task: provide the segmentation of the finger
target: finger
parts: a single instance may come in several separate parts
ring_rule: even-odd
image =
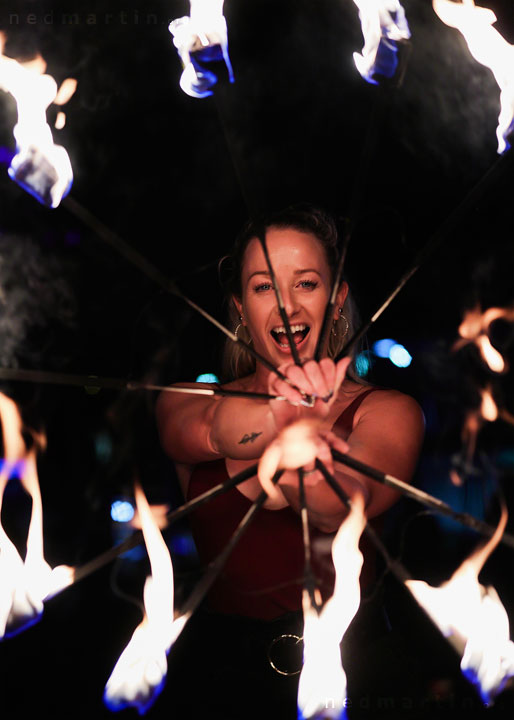
[[[321,431],[320,434],[326,441],[330,445],[331,449],[335,449],[342,453],[348,453],[350,448],[349,444],[344,440],[337,435],[332,431],[326,430],[328,431]]]
[[[299,391],[292,387],[292,385],[284,381],[277,378],[276,382],[273,383],[273,388],[271,393],[276,395],[285,397],[288,402],[296,406],[302,403],[303,397]]]
[[[348,356],[338,362],[336,366],[336,374],[334,390],[336,392],[338,391],[346,375],[348,368],[352,361],[352,357]]]
[[[320,441],[317,448],[316,455],[319,460],[321,460],[329,472],[333,474],[334,472],[334,468],[333,459],[331,453],[331,449],[328,443]]]
[[[328,398],[328,395],[332,392],[333,388],[332,384],[327,384],[324,375],[321,370],[320,366],[315,360],[310,360],[303,365],[304,372],[311,384],[314,393],[319,397],[323,399]]]
[[[271,480],[278,468],[281,457],[281,450],[279,446],[272,442],[264,452],[259,462],[257,473],[259,481],[270,499],[279,501],[280,497],[280,493]]]
[[[319,364],[320,369],[324,377],[326,385],[328,389],[333,391],[336,383],[336,366],[334,362],[331,358],[323,358]]]
[[[308,377],[304,371],[303,367],[293,365],[288,368],[286,373],[288,378],[300,389],[306,393],[311,395],[315,394],[315,390]]]
[[[271,372],[268,377],[268,392],[272,394],[274,393],[278,393],[277,383],[284,382],[284,381],[278,374]],[[291,363],[283,363],[277,367],[277,372],[286,377],[287,370]]]

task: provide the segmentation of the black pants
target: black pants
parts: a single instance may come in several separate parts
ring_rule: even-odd
[[[168,657],[169,667],[166,687],[158,705],[167,707],[163,717],[186,719],[191,718],[222,718],[226,720],[254,720],[266,718],[285,720],[295,720],[297,715],[296,706],[298,676],[284,676],[274,670],[268,659],[270,647],[273,659],[279,656],[273,651],[281,649],[273,641],[281,635],[295,634],[302,637],[302,614],[292,614],[270,622],[234,616],[226,616],[200,611],[193,616]],[[301,657],[301,646],[295,649],[293,640],[290,647],[293,655]],[[289,661],[299,667],[296,656]]]
[[[347,720],[453,720],[463,710],[467,719],[482,718],[484,711],[473,688],[461,676],[458,659],[439,632],[422,616],[410,597],[394,597],[393,628],[388,623],[382,595],[378,594],[373,600],[363,600],[358,613],[346,633],[342,645],[342,658],[347,677]],[[277,673],[270,664],[268,654],[275,638],[289,634],[303,636],[303,619],[301,613],[288,615],[270,623],[246,618],[198,612],[191,619],[168,657],[169,667],[166,686],[149,719],[160,717],[172,720],[222,719],[229,720],[297,720],[298,675],[286,676]],[[293,642],[287,646],[286,657],[271,656],[283,667],[286,662],[301,668],[301,648]]]
[[[263,621],[235,616],[226,616],[200,611],[193,616],[169,656],[169,668],[166,687],[158,704],[167,709],[163,717],[176,718],[222,718],[226,720],[261,720],[265,718],[281,720],[297,720],[297,706],[298,674],[287,676],[279,673],[271,666],[270,659],[279,669],[291,672],[301,669],[302,645],[288,638],[277,641],[280,636],[294,635],[303,637],[303,613],[292,613],[273,621]],[[344,667],[354,666],[360,669],[355,675],[348,671],[349,684],[361,698],[363,691],[362,663],[358,663],[358,656],[366,657],[365,646],[388,632],[379,603],[364,603],[347,633],[343,654]]]

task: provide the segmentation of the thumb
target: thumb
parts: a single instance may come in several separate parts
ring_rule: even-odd
[[[341,385],[346,375],[348,368],[352,361],[352,356],[346,356],[339,361],[336,365],[335,393],[337,392]]]
[[[283,498],[277,487],[273,484],[271,480],[278,468],[282,453],[280,448],[276,443],[271,443],[266,449],[259,462],[257,473],[259,481],[270,499],[278,501]]]

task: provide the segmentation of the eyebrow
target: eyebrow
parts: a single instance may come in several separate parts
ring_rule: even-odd
[[[304,269],[299,269],[294,271],[294,275],[298,276],[309,272],[313,272],[317,274],[321,277],[321,273],[314,268],[306,268]],[[253,277],[257,275],[263,275],[269,277],[271,276],[268,270],[262,271],[255,271],[249,276],[248,281]]]

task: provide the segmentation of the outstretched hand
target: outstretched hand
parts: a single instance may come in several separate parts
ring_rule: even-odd
[[[311,419],[302,419],[287,426],[279,434],[267,447],[260,460],[258,467],[258,479],[272,501],[283,500],[283,496],[279,489],[270,481],[278,469],[294,470],[303,467],[308,471],[314,468],[316,458],[320,459],[331,473],[335,472],[331,453],[332,447],[344,453],[348,451],[349,445],[331,431],[322,429],[321,420]]]
[[[286,382],[274,374],[270,374],[268,393],[285,397],[287,401],[269,401],[278,431],[290,423],[303,417],[324,420],[328,415],[331,406],[337,397],[341,385],[345,377],[351,358],[346,356],[336,364],[331,358],[323,358],[319,363],[314,360],[308,360],[301,367],[293,364],[283,365],[279,368],[290,382]],[[294,386],[315,399],[314,406],[306,408],[303,404],[303,398],[301,394]]]

